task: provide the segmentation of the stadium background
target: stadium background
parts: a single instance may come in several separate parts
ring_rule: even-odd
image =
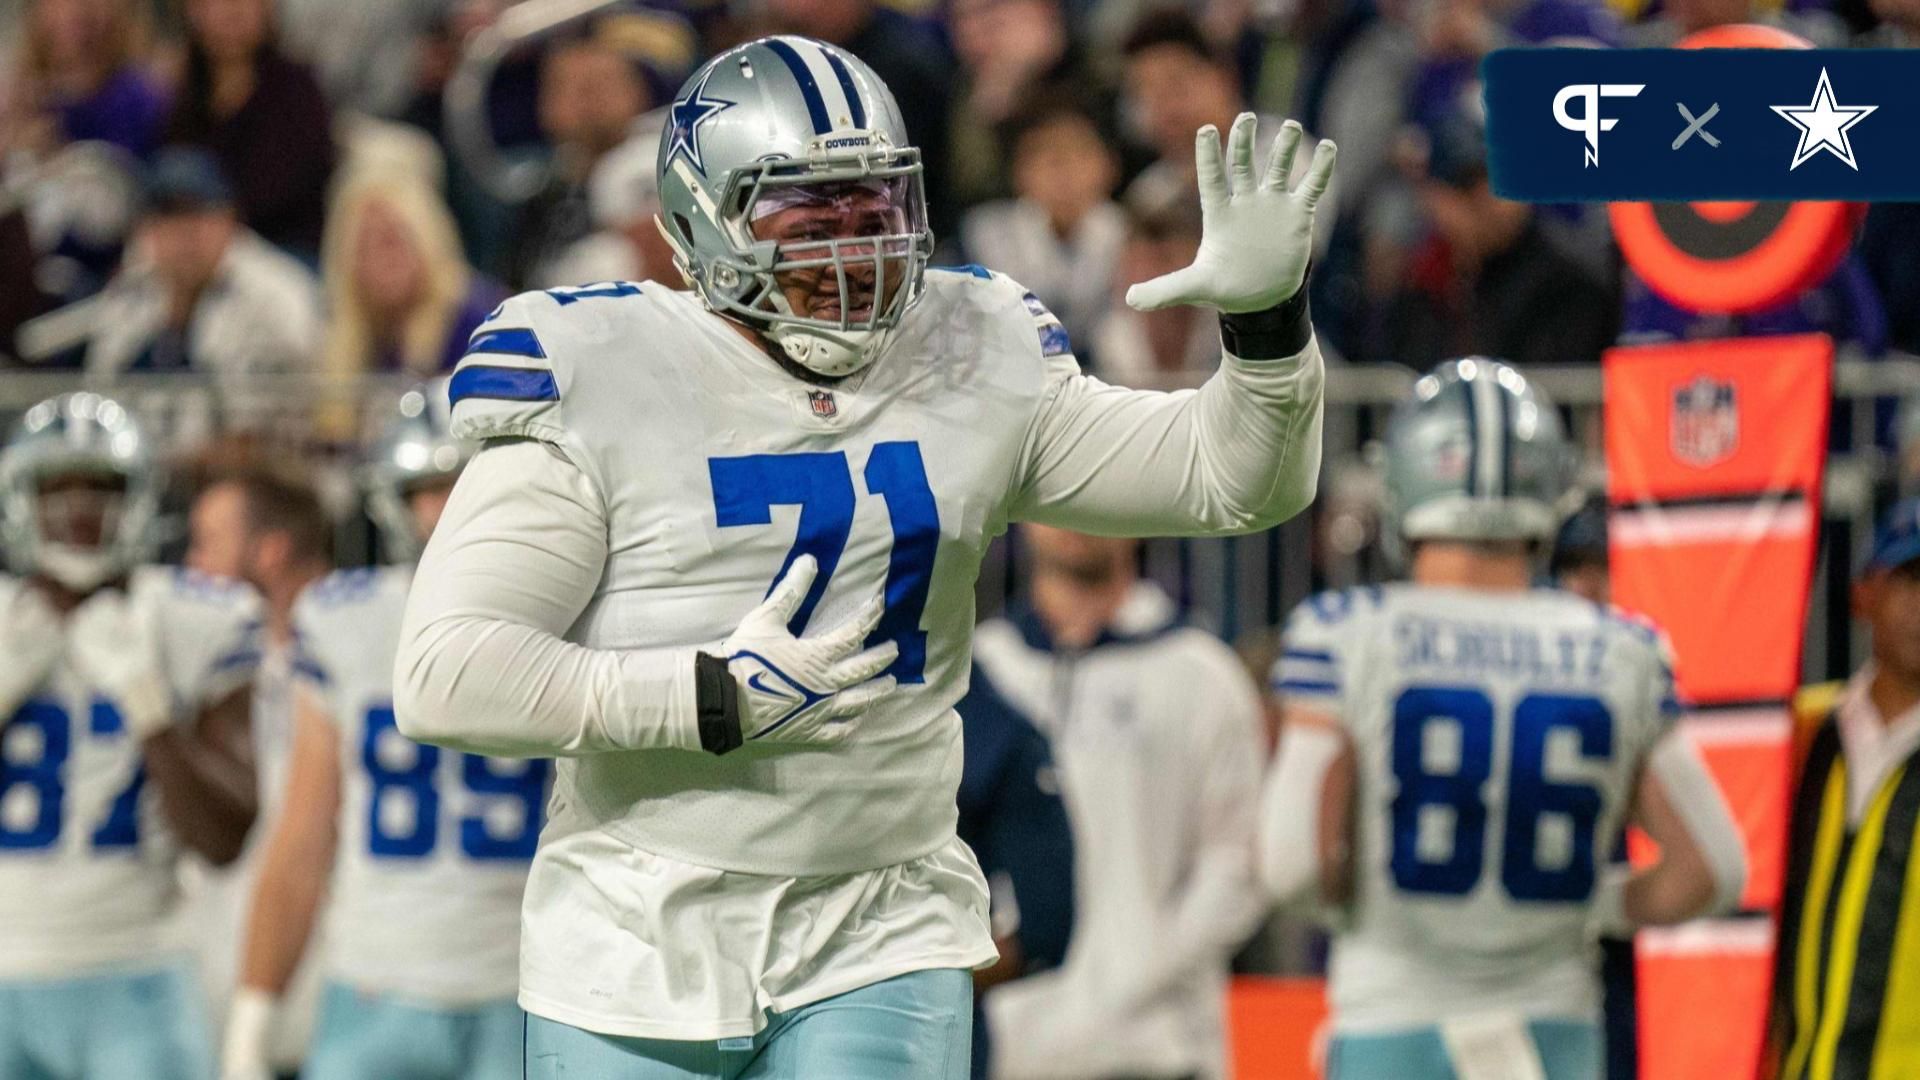
[[[1621,344],[1823,332],[1838,344],[1817,552],[1801,662],[1804,682],[1844,678],[1864,657],[1864,638],[1846,612],[1851,569],[1877,515],[1920,476],[1920,208],[1873,206],[1839,267],[1796,297],[1746,315],[1688,313],[1660,298],[1624,267],[1603,209],[1506,204],[1487,191],[1474,64],[1500,44],[1664,45],[1711,26],[1758,21],[1828,47],[1920,45],[1920,4],[1910,0],[1652,0],[1189,0],[958,0],[928,4],[819,0],[650,5],[580,0],[302,0],[5,0],[0,30],[0,419],[79,384],[116,394],[162,434],[173,466],[172,506],[183,509],[198,475],[242,461],[310,476],[339,514],[338,554],[348,564],[378,555],[354,486],[354,453],[401,387],[449,368],[469,327],[510,290],[674,275],[648,218],[660,108],[703,56],[762,31],[800,32],[849,46],[893,85],[925,154],[942,263],[982,262],[1019,278],[1061,315],[1090,371],[1128,386],[1196,386],[1217,354],[1208,318],[1182,310],[1141,316],[1116,301],[1127,285],[1186,263],[1200,235],[1189,161],[1191,131],[1247,107],[1340,142],[1341,165],[1312,280],[1315,319],[1329,362],[1326,471],[1314,511],[1270,533],[1222,540],[1152,542],[1146,571],[1264,675],[1280,618],[1311,591],[1389,576],[1378,538],[1377,435],[1418,371],[1447,356],[1484,352],[1519,363],[1567,412],[1595,497],[1605,489],[1603,350]],[[1253,982],[1234,1002],[1244,1076],[1294,1075],[1318,1014],[1312,982]],[[1277,923],[1240,957],[1247,973],[1311,976],[1323,954],[1311,932]],[[980,579],[983,617],[1020,593],[1018,538],[1002,544]],[[153,228],[232,204],[245,233],[201,231],[157,252]],[[240,101],[227,99],[234,64],[257,72]]]

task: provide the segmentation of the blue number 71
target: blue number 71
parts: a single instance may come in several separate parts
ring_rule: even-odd
[[[774,505],[799,505],[800,513],[795,539],[773,580],[777,582],[800,554],[811,554],[820,571],[789,627],[794,634],[801,633],[828,586],[851,532],[855,503],[851,468],[844,451],[820,453],[770,454],[708,459],[719,527],[769,525]],[[921,627],[941,528],[918,442],[888,442],[873,446],[862,476],[868,491],[885,499],[894,537],[885,588],[886,608],[880,622],[865,643],[870,646],[893,639],[900,653],[887,672],[903,683],[923,683],[927,634]]]

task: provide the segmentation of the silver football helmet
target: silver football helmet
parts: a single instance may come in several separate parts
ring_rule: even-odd
[[[400,563],[417,560],[424,546],[408,497],[423,484],[455,478],[476,450],[472,443],[455,438],[451,431],[448,380],[442,379],[410,389],[400,396],[394,416],[369,449],[362,467],[362,482],[367,495],[369,515],[382,534],[384,552],[390,561]]]
[[[1503,541],[1550,541],[1571,504],[1575,462],[1558,413],[1544,393],[1508,364],[1478,356],[1445,362],[1416,383],[1412,396],[1395,410],[1386,438],[1386,538],[1390,549],[1421,540]]]
[[[152,553],[159,496],[159,472],[153,449],[132,416],[117,402],[92,392],[63,394],[35,404],[24,413],[0,455],[0,530],[10,565],[17,573],[41,575],[77,592],[89,592],[131,570]],[[107,483],[61,489],[59,481],[105,481]]]
[[[675,263],[708,308],[751,326],[775,342],[793,362],[822,375],[840,377],[862,369],[885,347],[918,294],[933,240],[927,221],[920,152],[910,144],[894,96],[871,69],[846,51],[808,38],[781,36],[758,39],[715,56],[689,79],[671,106],[658,157],[660,228],[675,253]],[[845,211],[852,235],[807,235],[783,241],[756,239],[753,224],[768,215],[801,204]],[[839,310],[832,318],[795,310],[775,279],[796,274],[833,275]],[[870,282],[872,299],[863,306],[854,302]]]

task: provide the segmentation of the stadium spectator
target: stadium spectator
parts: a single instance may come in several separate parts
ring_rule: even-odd
[[[325,404],[323,430],[332,437],[349,435],[353,387],[368,372],[402,372],[421,378],[450,370],[465,351],[470,334],[507,295],[503,287],[475,271],[465,261],[452,217],[436,190],[413,175],[392,170],[374,169],[349,177],[332,201],[322,262],[327,318],[321,366],[337,390]]]
[[[589,179],[587,194],[594,231],[561,251],[531,284],[535,287],[567,286],[602,281],[663,281],[678,287],[681,279],[673,264],[673,253],[657,227],[655,217],[659,210],[656,165],[665,109],[651,111],[635,123],[630,139],[604,157]]]
[[[1073,923],[1073,839],[1049,744],[1033,723],[1007,702],[976,663],[972,669],[968,692],[955,707],[963,726],[963,771],[958,796],[958,834],[974,853],[990,885],[992,929],[1001,957],[993,966],[973,972],[977,996],[1015,979],[1056,968],[1064,959]],[[990,1053],[984,1013],[976,999],[972,1076],[985,1079]]]
[[[896,97],[908,135],[922,151],[930,224],[936,237],[952,235],[959,208],[949,196],[950,158],[949,112],[954,80],[952,59],[929,28],[892,7],[869,0],[767,0],[767,10],[774,32],[804,34],[844,48],[871,66]]]
[[[1218,341],[1216,325],[1195,308],[1178,307],[1142,312],[1118,302],[1111,303],[1082,354],[1102,379],[1116,384],[1144,388],[1164,385],[1186,371],[1206,370],[1218,362]],[[1196,254],[1202,233],[1198,208],[1186,194],[1175,191],[1155,200],[1145,192],[1132,192],[1127,203],[1128,236],[1120,258],[1114,292],[1187,265]]]
[[[330,102],[338,109],[382,117],[395,117],[408,106],[416,89],[425,39],[439,18],[455,5],[449,0],[277,0],[283,43],[289,52],[307,61]]]
[[[1117,179],[1118,161],[1090,113],[1069,99],[1055,98],[1040,102],[1014,122],[1010,167],[1017,196],[976,207],[963,218],[960,233],[967,260],[1007,273],[1036,294],[1059,318],[1074,340],[1091,342],[1092,333],[1113,303],[1112,269],[1119,261],[1128,237],[1127,215],[1111,198]]]
[[[955,0],[947,9],[950,36],[958,64],[952,102],[949,195],[962,208],[1009,195],[1017,185],[1010,159],[1018,131],[1012,130],[1038,98],[1073,93],[1085,99],[1099,83],[1071,35],[1059,0]]]
[[[1031,609],[982,625],[975,640],[976,659],[1009,698],[1052,738],[1075,840],[1076,923],[1064,967],[998,988],[985,999],[995,1077],[1222,1077],[1226,1071],[1224,996],[1229,961],[1266,911],[1254,875],[1253,846],[1264,746],[1259,696],[1230,648],[1203,631],[1179,625],[1170,597],[1137,575],[1137,544],[1031,525],[1021,531],[1032,557]]]
[[[189,514],[189,545],[183,561],[192,570],[248,583],[265,600],[261,663],[254,680],[251,735],[257,772],[260,812],[241,857],[232,865],[203,873],[195,884],[189,923],[196,927],[202,986],[210,1001],[209,1016],[222,1016],[235,985],[249,899],[266,836],[271,836],[284,791],[292,740],[293,650],[292,607],[303,590],[332,569],[332,525],[312,487],[284,467],[278,470],[254,468],[215,475],[199,492]],[[291,1071],[298,1066],[318,996],[317,969],[309,964],[282,1014],[276,1037],[277,1064]]]
[[[1880,529],[1853,591],[1854,613],[1871,630],[1871,659],[1843,686],[1811,688],[1796,703],[1796,711],[1816,725],[1793,796],[1786,877],[1775,956],[1771,1034],[1772,1076],[1792,1080],[1821,1076],[1895,1077],[1920,1054],[1920,996],[1908,975],[1920,967],[1920,895],[1907,868],[1920,858],[1920,717],[1920,499],[1895,505]]]
[[[1127,198],[1170,199],[1172,190],[1190,194],[1194,186],[1193,134],[1204,125],[1213,124],[1224,136],[1243,107],[1242,87],[1233,61],[1211,44],[1197,21],[1182,10],[1164,9],[1149,12],[1135,26],[1123,44],[1124,70],[1122,92],[1124,113],[1138,125],[1137,134],[1154,154],[1154,161],[1129,185]],[[1278,132],[1280,120],[1262,117],[1260,131]]]
[[[73,141],[102,141],[139,157],[155,150],[169,107],[162,86],[142,65],[148,31],[139,0],[31,0],[9,98],[1,144],[9,153],[28,152],[42,157]]]
[[[335,162],[331,110],[310,69],[283,54],[276,39],[269,0],[186,0],[187,30],[185,67],[167,132],[167,141],[203,145],[216,156],[232,183],[241,220],[260,236],[310,261],[318,255],[327,189]]]
[[[1494,196],[1487,175],[1484,117],[1477,111],[1477,90],[1468,87],[1435,105],[1422,120],[1427,154],[1418,198],[1432,231],[1410,257],[1409,272],[1382,311],[1381,338],[1367,355],[1423,367],[1452,355],[1476,354],[1497,356],[1519,365],[1594,363],[1615,338],[1621,305],[1616,288],[1548,238],[1535,207]]]
[[[512,240],[507,283],[516,289],[552,279],[551,261],[594,231],[589,184],[596,165],[628,139],[636,119],[652,106],[649,88],[636,56],[624,48],[621,38],[601,23],[592,32],[550,48],[541,62],[538,120],[551,146],[551,173],[547,187],[521,208]]]
[[[252,377],[307,370],[318,342],[321,315],[313,276],[293,258],[271,246],[237,220],[233,193],[214,158],[204,150],[174,147],[159,152],[146,191],[147,208],[126,267],[102,294],[84,357],[89,375],[107,379],[126,371],[193,371],[211,375],[238,424],[255,427],[270,416],[276,402],[251,383]]]

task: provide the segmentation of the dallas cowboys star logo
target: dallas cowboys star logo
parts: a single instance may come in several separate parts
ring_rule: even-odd
[[[1806,106],[1771,106],[1772,110],[1799,128],[1800,138],[1789,170],[1795,169],[1823,148],[1857,172],[1858,166],[1846,131],[1875,110],[1878,106],[1841,106],[1836,104],[1827,71],[1823,68],[1811,103]]]
[[[719,99],[705,98],[706,85],[711,76],[710,72],[693,89],[685,99],[674,102],[670,108],[671,127],[669,152],[667,162],[670,167],[675,156],[684,156],[701,175],[705,175],[699,144],[698,129],[700,125],[736,103]]]

